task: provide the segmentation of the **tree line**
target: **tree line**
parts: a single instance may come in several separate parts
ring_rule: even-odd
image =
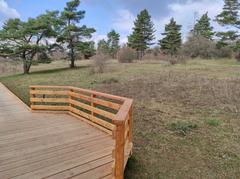
[[[217,41],[217,48],[221,49],[222,48],[228,46],[232,48],[237,54],[240,54],[240,39],[239,41],[240,33],[240,3],[236,0],[224,0],[224,6],[222,12],[214,19],[217,23],[223,27],[226,27],[227,31],[221,32],[214,32],[211,24],[211,20],[208,16],[208,12],[202,15],[202,16],[197,22],[192,29],[189,34],[189,38],[193,37],[197,38],[202,37],[210,41]],[[154,44],[153,41],[155,39],[154,34],[155,32],[153,22],[151,21],[151,17],[146,9],[141,11],[134,23],[133,32],[128,38],[128,46],[136,50],[138,54],[138,58],[141,59],[146,51],[150,46]],[[162,33],[163,38],[158,41],[158,44],[163,53],[172,56],[176,55],[178,51],[182,45],[182,37],[181,30],[182,26],[178,24],[172,17],[169,23],[165,27],[165,32]]]
[[[120,47],[119,43],[120,37],[119,33],[113,30],[107,34],[107,40],[103,39],[98,42],[96,50],[94,42],[91,39],[92,35],[96,30],[83,25],[79,25],[85,15],[85,11],[79,10],[80,0],[74,0],[67,2],[63,11],[49,11],[35,18],[29,18],[25,23],[19,19],[10,19],[5,22],[0,32],[0,56],[23,60],[23,73],[29,73],[33,61],[36,57],[43,58],[48,58],[48,55],[57,50],[61,50],[67,52],[67,56],[70,61],[70,67],[74,69],[77,56],[80,52],[86,58],[93,56],[97,51],[107,54],[113,58],[116,58]],[[236,0],[224,0],[224,6],[221,13],[213,19],[228,30],[221,32],[214,32],[210,19],[207,12],[197,21],[193,28],[189,33],[189,38],[203,38],[207,40],[216,42],[216,46],[220,49],[227,46],[234,50],[240,57],[240,42],[239,38],[240,20],[239,14],[240,8],[240,3]],[[154,24],[148,11],[145,9],[137,15],[132,32],[128,37],[128,41],[126,45],[136,51],[138,59],[142,59],[148,49],[154,45],[155,36],[155,32]],[[167,55],[176,56],[183,44],[181,30],[182,26],[176,22],[174,18],[171,18],[169,23],[165,25],[165,28],[161,39],[158,39],[158,44],[162,52]]]

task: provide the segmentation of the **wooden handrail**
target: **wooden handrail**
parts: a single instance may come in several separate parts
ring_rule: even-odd
[[[113,151],[113,178],[122,179],[124,176],[124,170],[128,159],[131,155],[133,146],[132,141],[132,128],[133,123],[132,116],[133,100],[123,97],[116,96],[91,90],[79,88],[68,86],[44,86],[34,85],[29,87],[30,89],[30,97],[31,107],[32,111],[64,111],[69,113],[69,114],[79,118],[107,133],[112,135],[115,142],[115,147]]]
[[[132,119],[132,108],[133,100],[129,99],[126,99],[114,119],[113,122],[116,126],[115,134],[113,135],[115,139],[116,143],[115,146],[115,150],[113,154],[115,162],[114,163],[115,167],[114,168],[114,175],[116,178],[123,179],[124,175],[124,170],[128,159],[132,154],[132,146],[133,148],[132,139],[132,124],[133,126]],[[125,134],[127,134],[126,138],[125,139]]]

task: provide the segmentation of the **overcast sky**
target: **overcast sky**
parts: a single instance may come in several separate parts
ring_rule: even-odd
[[[93,39],[96,41],[106,37],[107,32],[113,29],[120,33],[122,43],[127,41],[127,37],[131,32],[134,20],[139,12],[144,9],[147,9],[151,15],[156,29],[156,41],[161,38],[161,34],[164,30],[164,25],[169,22],[169,18],[173,17],[176,19],[177,23],[182,25],[182,31],[184,39],[194,23],[194,14],[196,13],[199,18],[203,13],[207,12],[212,19],[220,12],[223,6],[223,0],[151,0],[82,0],[79,9],[82,10],[86,10],[86,14],[85,19],[80,22],[87,25],[90,27],[94,27],[97,31],[94,35]],[[34,17],[48,10],[62,10],[68,0],[0,0],[0,25],[8,18],[21,18],[23,21],[30,17]],[[214,21],[212,23],[216,30],[220,28]]]

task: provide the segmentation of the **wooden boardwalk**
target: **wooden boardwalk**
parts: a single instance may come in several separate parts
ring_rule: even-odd
[[[114,140],[112,136],[73,116],[66,114],[36,113],[32,113],[29,108],[25,105],[14,95],[0,83],[0,179],[15,178],[31,179],[44,178],[54,178],[58,179],[69,178],[84,178],[88,179],[103,178],[112,178],[114,160],[112,156],[112,152],[115,147]]]

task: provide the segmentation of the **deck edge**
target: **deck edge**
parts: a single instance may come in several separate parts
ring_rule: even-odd
[[[15,94],[5,85],[1,82],[0,81],[0,85],[1,85],[8,91],[10,95],[14,96],[19,102],[23,104],[23,106],[25,106],[30,112],[31,110],[31,108],[25,103]]]

